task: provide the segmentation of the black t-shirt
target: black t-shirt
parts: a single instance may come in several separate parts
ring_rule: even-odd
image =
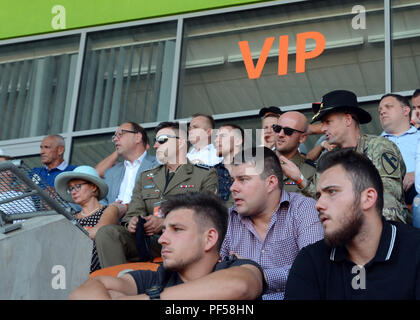
[[[138,294],[142,294],[145,293],[145,290],[154,286],[160,286],[164,288],[174,286],[183,283],[177,272],[173,271],[167,270],[162,266],[160,266],[157,271],[146,270],[142,270],[132,271],[128,273],[133,277],[136,283],[137,287]],[[245,259],[239,259],[234,256],[230,256],[232,257],[228,260],[216,263],[216,264],[212,272],[216,271],[246,264],[250,264],[255,266],[261,271],[263,280],[263,293],[265,290],[267,285],[264,279],[264,274],[262,269],[259,264],[251,260]]]
[[[420,299],[420,230],[408,225],[396,222],[387,221],[383,220],[383,228],[378,248],[375,257],[363,267],[355,265],[349,258],[345,247],[330,248],[323,240],[317,242],[302,249],[296,258],[289,273],[285,294],[285,299],[292,300],[322,300],[326,299],[341,300],[397,300]]]

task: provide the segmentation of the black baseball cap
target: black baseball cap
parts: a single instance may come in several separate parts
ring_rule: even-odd
[[[268,106],[270,107],[265,107],[260,110],[259,112],[259,116],[262,117],[263,117],[268,113],[276,114],[281,115],[282,113],[281,109],[279,107],[273,106]]]

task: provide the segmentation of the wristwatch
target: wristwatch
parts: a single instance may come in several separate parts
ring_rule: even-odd
[[[151,300],[160,300],[160,294],[163,290],[164,289],[160,286],[153,286],[150,288],[145,290],[145,293],[149,296]]]

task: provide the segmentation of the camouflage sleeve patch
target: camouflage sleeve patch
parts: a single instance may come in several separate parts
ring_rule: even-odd
[[[381,161],[382,167],[388,175],[393,175],[396,170],[397,170],[399,166],[399,162],[400,162],[398,158],[393,152],[389,151],[383,151],[381,155]]]

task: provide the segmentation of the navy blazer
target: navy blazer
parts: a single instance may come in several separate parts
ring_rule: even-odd
[[[125,172],[125,167],[123,162],[119,162],[104,172],[104,179],[108,186],[109,190],[106,198],[100,201],[107,205],[113,202],[117,199],[119,192],[120,186],[123,180]],[[159,164],[155,157],[150,155],[146,151],[146,154],[142,161],[139,169],[136,175],[136,183],[141,172],[151,169],[158,166]]]

